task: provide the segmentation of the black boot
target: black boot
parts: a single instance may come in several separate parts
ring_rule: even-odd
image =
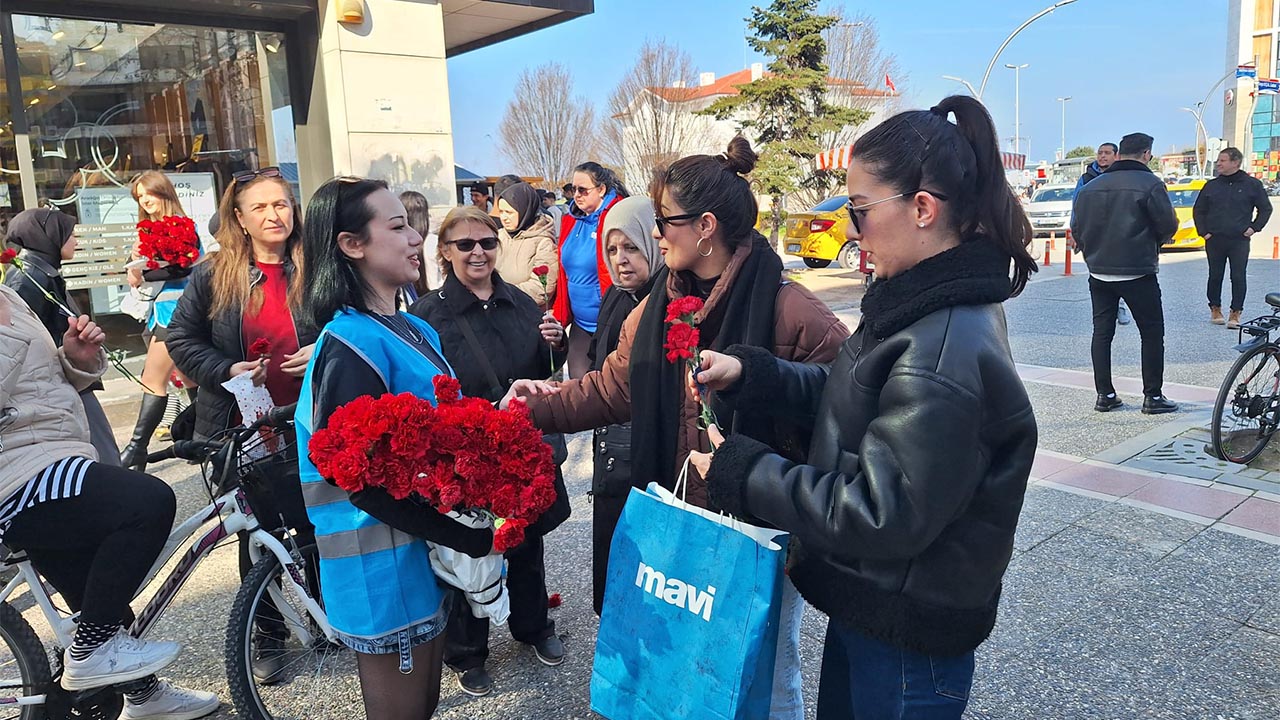
[[[148,445],[154,431],[163,418],[168,402],[167,396],[155,395],[144,393],[138,419],[131,439],[121,454],[120,458],[122,466],[141,472],[145,471]]]

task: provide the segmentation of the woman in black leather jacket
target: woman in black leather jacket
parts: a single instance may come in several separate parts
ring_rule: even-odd
[[[37,316],[60,348],[67,329],[67,315],[59,308],[58,303],[79,315],[79,308],[67,291],[65,279],[61,275],[62,262],[73,259],[78,244],[75,235],[75,218],[54,209],[33,209],[20,212],[11,220],[5,242],[22,249],[20,256],[25,272],[11,266],[3,276],[5,284],[16,291]],[[119,452],[110,423],[94,392],[104,389],[101,381],[96,381],[79,393],[89,422],[91,440],[102,464],[120,466]],[[52,295],[56,302],[44,294]]]
[[[704,352],[697,380],[739,406],[762,406],[815,426],[807,466],[791,462],[750,438],[737,435],[722,441],[714,454],[695,454],[694,465],[707,477],[711,507],[787,530],[794,538],[787,573],[808,603],[829,616],[817,712],[819,718],[904,716],[960,719],[966,705],[974,669],[974,651],[991,630],[1037,440],[1035,417],[1011,356],[1001,302],[1020,292],[1036,266],[1027,250],[1031,237],[1029,222],[1006,183],[991,118],[976,100],[956,96],[931,109],[898,114],[860,138],[848,173],[850,236],[874,259],[880,280],[864,297],[862,323],[831,366],[788,364],[752,347],[732,346],[723,354]]]

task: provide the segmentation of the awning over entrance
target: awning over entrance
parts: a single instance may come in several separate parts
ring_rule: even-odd
[[[593,13],[594,0],[440,0],[444,13],[446,55],[453,56]]]

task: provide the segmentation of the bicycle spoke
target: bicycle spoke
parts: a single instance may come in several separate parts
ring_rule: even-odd
[[[1280,382],[1280,351],[1265,347],[1262,351],[1244,358],[1229,386],[1223,389],[1230,394],[1220,400],[1221,410],[1215,409],[1214,428],[1218,448],[1224,459],[1239,463],[1248,462],[1262,450],[1276,430],[1277,416],[1275,400]]]

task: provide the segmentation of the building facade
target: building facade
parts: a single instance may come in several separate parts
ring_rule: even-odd
[[[1222,94],[1225,144],[1240,148],[1246,157],[1245,168],[1257,177],[1275,180],[1280,174],[1280,103],[1276,102],[1278,70],[1277,63],[1280,59],[1280,3],[1275,0],[1231,0],[1228,5],[1227,55],[1221,84],[1224,88]],[[1216,87],[1210,90],[1211,97],[1216,93]]]
[[[0,17],[0,222],[25,208],[56,205],[86,223],[118,222],[137,211],[127,193],[128,181],[142,170],[161,169],[173,175],[191,215],[207,214],[235,172],[278,165],[304,201],[324,179],[350,173],[386,179],[394,188],[423,191],[433,205],[450,206],[454,203],[453,143],[446,64],[449,57],[593,12],[593,0],[168,0],[5,0]]]

